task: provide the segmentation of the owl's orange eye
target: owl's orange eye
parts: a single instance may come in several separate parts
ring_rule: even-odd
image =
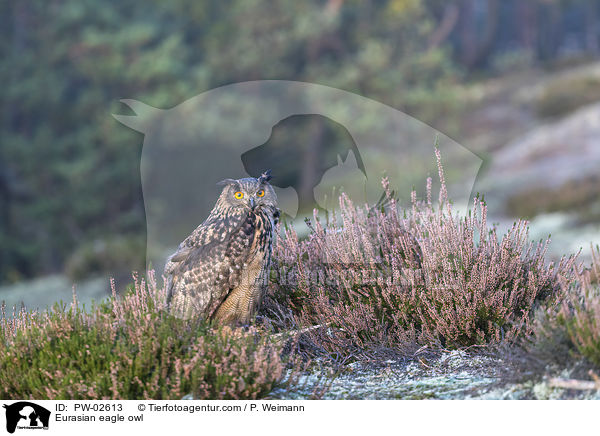
[[[244,197],[244,193],[240,191],[234,193],[234,197],[237,199],[242,199]]]
[[[263,197],[265,193],[265,191],[263,190],[259,190],[256,194],[257,197]]]

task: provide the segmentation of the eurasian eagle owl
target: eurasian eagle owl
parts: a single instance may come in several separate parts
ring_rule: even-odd
[[[224,187],[214,207],[206,220],[191,233],[179,246],[176,252],[168,258],[165,268],[165,275],[167,279],[167,304],[172,313],[186,319],[199,316],[223,325],[248,324],[253,318],[262,299],[268,277],[271,255],[280,213],[275,192],[268,182],[271,178],[269,169],[258,178],[226,179],[219,183]]]

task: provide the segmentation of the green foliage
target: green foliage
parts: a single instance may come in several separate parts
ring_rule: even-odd
[[[0,152],[0,282],[59,271],[74,250],[85,251],[92,241],[113,237],[144,237],[144,217],[139,170],[141,136],[117,123],[109,114],[126,110],[117,103],[121,98],[134,98],[160,108],[171,107],[199,93],[224,84],[255,79],[280,79],[305,80],[354,91],[418,113],[419,102],[430,102],[439,81],[455,75],[448,53],[440,49],[427,51],[427,35],[433,30],[433,12],[423,0],[343,3],[338,9],[319,1],[301,2],[286,0],[275,4],[262,0],[223,2],[213,0],[160,2],[151,0],[142,4],[133,0],[102,2],[95,0],[65,0],[55,4],[37,0],[0,3],[0,77],[3,109],[0,113],[1,148]],[[133,271],[144,258],[141,251],[136,259],[128,259],[122,268]],[[443,112],[445,105],[436,100],[434,117]],[[3,182],[8,185],[8,196],[2,196]]]
[[[268,394],[283,375],[283,363],[279,354],[280,346],[271,344],[268,338],[259,336],[255,330],[212,329],[201,321],[185,321],[168,314],[163,308],[164,292],[142,282],[136,282],[134,289],[122,298],[113,295],[112,299],[95,307],[88,313],[74,303],[70,306],[58,305],[48,312],[33,314],[23,312],[12,318],[2,316],[0,333],[0,395],[4,398],[85,399],[178,399],[190,394],[197,399],[238,399],[259,398]]]
[[[131,270],[127,268],[131,265],[135,271],[141,271],[145,270],[145,265],[138,255],[145,252],[145,241],[138,237],[132,237],[126,238],[119,237],[115,238],[108,238],[83,244],[76,249],[69,257],[66,262],[65,271],[70,279],[76,281],[81,280],[92,275],[107,274],[120,275],[126,275],[130,277]]]
[[[464,93],[457,84],[464,80],[464,50],[480,51],[476,40],[490,29],[514,30],[514,15],[522,9],[510,4],[494,17],[485,17],[497,2],[487,2],[489,7],[477,6],[475,1],[445,2],[438,0],[325,1],[210,0],[136,1],[63,0],[51,3],[39,0],[0,1],[0,73],[2,109],[0,113],[0,283],[62,270],[74,250],[85,251],[90,242],[110,237],[143,238],[145,222],[139,172],[141,136],[116,122],[109,114],[127,111],[117,101],[130,97],[166,109],[202,92],[229,83],[259,79],[301,80],[336,87],[386,103],[434,126],[444,125],[454,136],[460,136],[458,118],[463,110]],[[599,97],[595,80],[553,85],[539,103],[543,114],[567,110]],[[541,13],[570,10],[569,27],[578,27],[571,17],[589,14],[582,2],[563,2],[558,5],[537,5]],[[531,32],[552,31],[559,24],[536,20],[519,25],[532,25]],[[123,268],[131,271],[144,259],[141,251],[136,259],[128,259]],[[557,38],[540,38],[544,46],[565,42]],[[363,119],[356,122],[377,129],[377,120]],[[452,20],[452,9],[466,19]],[[507,47],[487,46],[503,53]],[[488,19],[497,26],[485,24]]]

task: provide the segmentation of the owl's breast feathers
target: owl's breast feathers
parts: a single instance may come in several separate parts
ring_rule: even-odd
[[[279,217],[279,211],[272,207],[261,208],[252,211],[244,210],[240,213],[230,213],[214,219],[209,218],[181,243],[177,252],[170,257],[165,268],[168,290],[168,303],[172,312],[185,318],[200,316],[209,319],[213,319],[222,324],[248,323],[258,307],[267,278],[275,230]]]

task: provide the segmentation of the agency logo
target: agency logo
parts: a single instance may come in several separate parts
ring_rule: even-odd
[[[10,434],[14,433],[16,429],[43,429],[47,430],[49,425],[50,416],[51,412],[43,407],[31,402],[22,401],[8,405],[4,405],[6,417],[6,429]]]

